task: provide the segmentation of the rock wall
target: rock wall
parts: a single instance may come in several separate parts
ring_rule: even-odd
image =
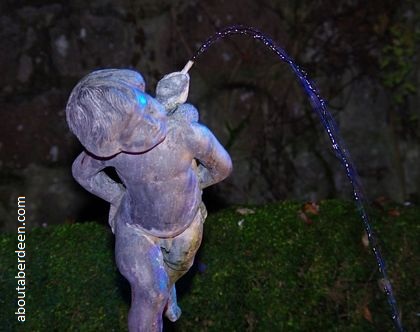
[[[0,227],[12,231],[15,227],[17,195],[26,195],[32,225],[50,224],[89,219],[106,219],[106,205],[82,191],[70,177],[71,162],[82,148],[66,127],[64,111],[67,97],[78,80],[93,69],[114,67],[135,68],[143,74],[148,84],[147,90],[152,94],[157,80],[168,72],[180,70],[203,41],[220,27],[238,23],[257,27],[279,42],[308,72],[318,85],[340,127],[366,188],[368,199],[384,196],[400,201],[420,199],[419,98],[412,94],[406,98],[403,107],[396,111],[387,87],[381,83],[381,70],[377,65],[387,41],[387,31],[399,20],[390,14],[395,8],[374,4],[367,6],[347,0],[334,7],[307,1],[302,2],[245,0],[240,2],[216,1],[110,1],[37,1],[2,2],[0,6],[0,73]],[[335,196],[351,197],[351,192],[343,171],[333,155],[328,142],[301,89],[288,67],[253,39],[238,36],[219,42],[210,49],[190,71],[191,83],[190,101],[200,108],[201,121],[214,131],[233,156],[235,172],[230,179],[210,190],[206,195],[208,205],[215,208],[224,204],[260,203],[287,198],[314,200]],[[415,84],[418,80],[418,68],[414,67],[409,75]]]

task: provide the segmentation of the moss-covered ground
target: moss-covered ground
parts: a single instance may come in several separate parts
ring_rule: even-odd
[[[322,202],[318,206],[287,202],[245,209],[234,207],[209,216],[205,224],[205,238],[193,269],[179,284],[180,303],[184,313],[176,324],[165,323],[165,331],[393,331],[387,299],[378,286],[379,275],[373,255],[365,242],[362,224],[352,203],[331,200]],[[17,238],[16,234],[4,234],[0,236],[0,331],[126,331],[126,319],[130,295],[129,286],[116,270],[113,258],[113,237],[107,228],[96,223],[78,223],[34,230],[26,234],[25,323],[17,323],[17,280]],[[373,225],[378,235],[405,326],[410,332],[420,329],[420,208],[391,205],[381,205],[371,210]]]

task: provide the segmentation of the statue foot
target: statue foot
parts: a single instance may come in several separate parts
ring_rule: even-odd
[[[173,284],[168,301],[165,310],[165,316],[172,322],[173,322],[177,321],[180,317],[182,312],[180,308],[177,303],[176,287]]]
[[[180,307],[175,303],[168,303],[165,313],[166,318],[173,322],[177,321],[180,317],[182,312]]]

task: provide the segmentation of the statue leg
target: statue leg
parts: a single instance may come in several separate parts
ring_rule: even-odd
[[[185,274],[190,269],[193,264],[195,255],[199,248],[202,240],[204,216],[201,210],[200,210],[191,224],[184,232],[172,239],[167,239],[162,242],[162,252],[166,270],[172,287],[165,314],[168,319],[175,322],[181,315],[181,310],[177,304],[175,282]]]
[[[121,223],[117,226],[116,235],[116,259],[117,265],[121,273],[129,282],[131,286],[131,305],[128,316],[128,326],[130,332],[162,332],[162,315],[170,294],[170,288],[169,277],[166,270],[160,245],[157,243],[159,239],[150,236],[132,227]]]

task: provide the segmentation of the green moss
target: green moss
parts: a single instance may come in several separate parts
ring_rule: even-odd
[[[317,215],[308,215],[313,223],[306,223],[299,215],[302,205],[295,202],[286,202],[253,208],[254,214],[241,215],[233,208],[209,216],[205,225],[205,238],[197,260],[206,267],[205,272],[196,272],[188,289],[180,300],[183,314],[179,322],[168,326],[175,331],[380,331],[393,329],[385,296],[377,285],[378,274],[373,255],[362,243],[363,229],[353,204],[336,201],[324,201]],[[113,237],[106,228],[94,223],[83,223],[35,230],[27,235],[27,279],[26,304],[27,322],[18,325],[15,314],[16,304],[16,235],[1,235],[0,240],[0,282],[2,286],[0,301],[0,331],[125,331],[129,297],[128,285],[116,270],[113,258]],[[389,271],[407,330],[414,330],[419,324],[418,318],[419,260],[419,208],[399,208],[400,216],[391,218],[386,211],[396,207],[383,207],[384,211],[372,210],[374,226],[382,242],[382,249],[389,265]]]
[[[233,209],[209,217],[206,223],[206,239],[199,258],[207,267],[206,272],[195,276],[191,290],[181,301],[184,312],[183,318],[175,325],[178,331],[372,331],[393,329],[386,299],[377,286],[378,273],[373,256],[368,248],[362,244],[363,228],[353,204],[336,201],[326,201],[321,204],[319,214],[311,217],[312,224],[305,223],[298,215],[302,204],[288,202],[256,208],[254,214],[242,216]],[[418,288],[418,281],[414,280],[418,274],[418,265],[396,263],[419,254],[417,237],[420,233],[416,222],[420,209],[405,209],[399,218],[389,218],[386,213],[375,212],[375,225],[381,238],[385,242],[384,249],[390,268],[390,275],[394,282],[394,289],[403,310],[406,326],[417,326],[415,298],[413,291]],[[406,238],[405,243],[401,242],[400,238]],[[369,323],[369,312],[373,319]]]
[[[42,229],[37,229],[26,235],[27,266],[26,271],[26,322],[18,323],[15,315],[17,298],[16,281],[14,277],[17,273],[16,262],[16,255],[10,255],[16,248],[16,236],[2,236],[0,253],[2,262],[7,259],[7,270],[0,270],[0,278],[5,281],[4,285],[6,293],[5,301],[0,304],[0,326],[4,327],[6,331],[96,331],[120,331],[126,329],[127,302],[121,296],[121,280],[113,262],[112,237],[102,226],[92,223],[66,225]]]

